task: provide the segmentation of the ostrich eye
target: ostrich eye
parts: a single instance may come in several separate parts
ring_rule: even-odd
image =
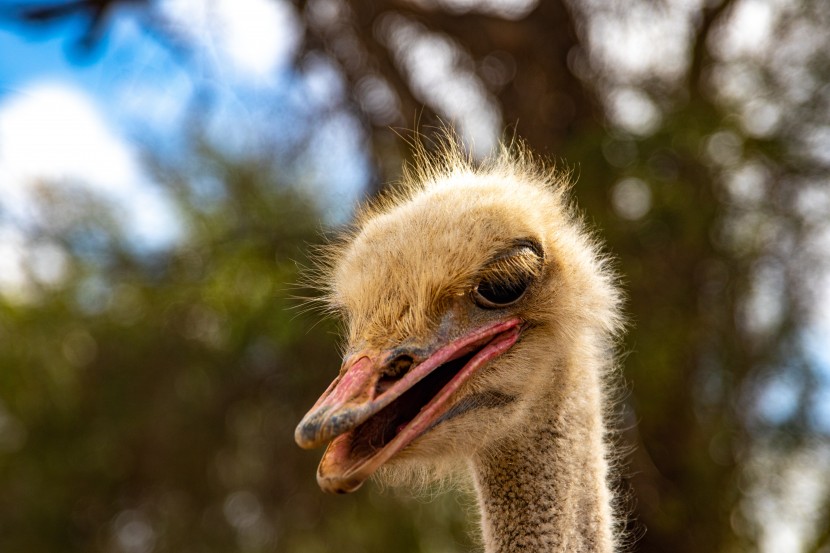
[[[479,306],[487,308],[494,308],[505,307],[517,301],[523,297],[530,283],[530,279],[514,280],[487,278],[479,282],[474,291],[474,299]]]
[[[472,291],[473,301],[482,308],[491,309],[506,307],[520,300],[541,271],[542,265],[542,259],[541,250],[537,244],[523,241],[495,258],[485,269],[481,279]]]

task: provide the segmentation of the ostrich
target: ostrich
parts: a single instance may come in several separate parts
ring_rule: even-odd
[[[358,489],[372,474],[395,482],[424,481],[460,467],[471,472],[480,511],[483,542],[487,553],[526,551],[608,552],[614,550],[612,495],[608,486],[609,448],[606,424],[609,374],[614,366],[613,344],[621,329],[620,294],[606,259],[567,199],[567,179],[534,158],[523,145],[502,146],[499,153],[477,167],[449,139],[437,155],[420,154],[396,190],[362,209],[352,230],[327,249],[320,266],[325,305],[342,316],[345,329],[345,355],[340,373],[298,425],[294,438],[303,449],[328,444],[317,473],[318,484],[326,492],[345,493]]]

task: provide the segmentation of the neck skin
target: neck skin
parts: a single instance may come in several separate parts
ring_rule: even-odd
[[[600,383],[597,375],[584,373],[572,379],[566,390],[540,398],[532,411],[542,414],[521,430],[521,437],[507,437],[493,450],[473,460],[472,466],[482,517],[482,528],[486,553],[541,552],[604,553],[613,552],[611,498],[607,483],[607,465],[602,420]]]

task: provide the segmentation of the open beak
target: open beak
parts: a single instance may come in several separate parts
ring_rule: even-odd
[[[314,448],[331,441],[318,467],[317,480],[323,491],[342,493],[354,491],[383,464],[421,435],[440,423],[451,406],[451,397],[476,371],[509,349],[518,340],[522,327],[520,318],[510,318],[472,331],[449,342],[431,345],[426,356],[421,349],[358,352],[346,358],[339,375],[300,422],[295,432],[295,440],[302,448]]]

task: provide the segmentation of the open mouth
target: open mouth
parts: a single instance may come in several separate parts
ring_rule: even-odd
[[[379,467],[421,435],[449,417],[447,412],[452,406],[451,397],[479,369],[509,349],[519,338],[521,327],[520,319],[513,319],[476,330],[439,348],[418,365],[409,358],[410,364],[402,370],[388,364],[381,367],[371,364],[365,356],[347,369],[331,386],[297,427],[296,440],[302,447],[313,447],[331,439],[318,470],[318,482],[325,491],[343,493],[356,490]]]
[[[407,390],[399,397],[348,434],[352,455],[357,458],[368,457],[384,447],[409,424],[432,399],[448,384],[456,377],[461,370],[480,350],[475,350],[439,366]]]

